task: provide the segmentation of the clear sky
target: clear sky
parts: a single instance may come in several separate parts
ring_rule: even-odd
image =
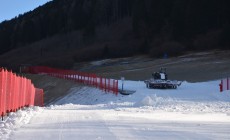
[[[51,0],[0,0],[0,22],[4,21],[5,20],[9,20],[19,15],[34,9],[40,5],[42,5]]]

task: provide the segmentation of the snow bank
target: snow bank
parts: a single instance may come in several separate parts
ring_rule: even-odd
[[[169,98],[165,98],[159,97],[158,98],[156,94],[152,95],[150,95],[143,98],[140,102],[136,102],[135,105],[135,106],[139,107],[144,106],[151,106],[156,107],[160,105],[164,105],[169,104],[176,101],[173,100],[175,99]]]
[[[36,114],[39,112],[40,112],[43,110],[39,107],[31,107],[29,108],[24,108],[21,110],[16,111],[18,112],[10,112],[8,116],[4,117],[4,121],[0,121],[0,139],[3,140],[8,139],[11,132],[18,129],[22,126],[29,123],[30,119]]]

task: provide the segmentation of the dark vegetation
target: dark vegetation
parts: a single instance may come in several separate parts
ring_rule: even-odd
[[[72,67],[74,62],[129,56],[141,54],[147,54],[153,57],[161,57],[166,53],[170,56],[176,56],[188,51],[195,51],[215,49],[230,49],[230,0],[54,0],[32,11],[19,16],[9,21],[5,21],[0,24],[0,65],[14,69],[21,64],[49,65],[50,66],[67,68]]]

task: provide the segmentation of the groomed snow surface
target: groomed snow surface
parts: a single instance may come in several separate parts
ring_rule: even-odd
[[[152,89],[147,89],[143,81],[125,81],[124,89],[132,90],[136,90],[135,94],[125,96],[120,94],[117,96],[109,93],[105,93],[98,89],[91,87],[83,87],[80,89],[72,89],[67,96],[47,107],[34,107],[22,109],[16,113],[10,113],[8,117],[5,117],[4,121],[0,123],[0,140],[8,139],[13,140],[160,140],[183,140],[187,139],[198,140],[230,140],[230,91],[226,91],[222,93],[219,92],[219,86],[220,80],[208,82],[198,83],[191,83],[183,82],[181,86],[177,89],[160,90]]]

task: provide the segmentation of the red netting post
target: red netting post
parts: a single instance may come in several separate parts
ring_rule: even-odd
[[[88,86],[89,85],[88,81],[89,81],[88,77],[88,73],[85,73],[85,82]]]
[[[15,91],[14,95],[15,93],[14,98],[15,98],[14,101],[14,110],[17,111],[18,97],[18,92],[19,88],[18,83],[18,78],[16,74],[15,77]]]
[[[89,78],[88,73],[85,73],[86,84],[89,85]]]
[[[35,89],[34,85],[32,85],[31,90],[32,95],[30,101],[30,106],[34,106],[34,102],[35,94]]]
[[[227,90],[229,90],[229,78],[227,78]]]
[[[44,92],[42,88],[41,90],[41,97],[42,95],[41,102],[42,102],[41,107],[45,106],[44,105]]]
[[[7,98],[6,100],[7,94],[7,70],[4,70],[4,85],[3,89],[4,87],[3,101],[3,107],[4,111],[3,109],[4,113],[3,116],[6,114],[7,106],[6,107],[7,102]]]
[[[33,106],[34,106],[35,94],[35,87],[33,86],[31,86],[31,93],[32,93],[30,101],[30,105]]]
[[[80,84],[81,80],[80,77],[81,79],[80,73],[79,71],[78,74],[78,81]]]
[[[81,73],[82,79],[82,83],[86,82],[83,80],[85,80],[84,73]]]
[[[90,74],[90,77],[91,81],[90,82],[93,87],[94,85],[94,81],[93,74]]]
[[[85,85],[85,73],[83,73],[83,82]]]
[[[28,93],[28,85],[29,87],[28,83],[28,79],[26,79],[25,82],[25,93],[24,106],[26,106],[27,108],[28,104],[28,98],[30,95]]]
[[[12,104],[13,108],[13,112],[17,111],[16,110],[15,108],[16,96],[17,89],[16,78],[15,73],[13,76],[13,83],[14,87],[13,92],[13,103]]]
[[[79,74],[79,82],[82,83],[82,76],[80,71]]]
[[[116,95],[118,95],[118,80],[116,80]]]
[[[21,86],[21,78],[19,77],[17,77],[17,85],[18,89],[16,97],[17,100],[16,103],[17,101],[16,105],[17,111],[19,108],[20,104],[20,100]]]
[[[97,76],[93,77],[95,78],[95,84],[97,88],[99,87],[98,84],[98,77]]]
[[[86,73],[86,79],[87,85],[90,85],[90,82],[89,75],[90,74]]]
[[[14,75],[12,72],[11,77],[11,101],[10,108],[11,106],[11,111],[14,111],[14,96],[15,86]]]
[[[95,79],[95,83],[97,88],[99,87],[98,82],[99,84],[98,79],[98,77],[96,75]]]
[[[16,87],[15,94],[15,105],[14,103],[15,107],[15,111],[17,111],[19,106],[19,96],[21,88],[19,84],[20,82],[20,80],[18,76],[16,75],[15,74],[15,79],[16,83],[15,81],[16,86],[14,87]]]
[[[81,72],[80,75],[80,82],[83,83],[83,77]]]
[[[10,101],[9,106],[10,110],[8,111],[12,112],[13,110],[13,104],[12,106],[13,102],[13,93],[14,89],[14,85],[13,81],[14,83],[13,78],[13,74],[14,73],[10,72]]]
[[[27,79],[27,102],[26,104],[29,108],[31,101],[32,93],[31,89],[32,85],[31,80]]]
[[[88,85],[91,85],[91,76],[88,72]]]
[[[65,71],[67,81],[68,80],[70,80],[69,75],[69,71]]]
[[[13,77],[13,92],[12,90],[13,95],[12,100],[13,98],[12,107],[13,111],[15,112],[16,111],[15,106],[16,98],[16,94],[17,90],[16,92],[17,88],[16,77],[14,73],[12,79]]]
[[[76,82],[76,74],[74,72],[74,82]]]
[[[89,75],[91,76],[91,85],[94,86],[94,78],[93,74]]]
[[[219,84],[220,90],[221,93],[223,90],[223,80],[221,80],[221,84]]]
[[[93,73],[92,76],[92,83],[94,87],[98,87],[96,85],[95,77]]]
[[[20,100],[21,98],[20,107],[21,109],[23,107],[24,99],[24,81],[22,77],[21,76],[22,89],[21,87],[20,94]]]
[[[113,93],[116,94],[115,88],[116,80],[113,80]]]
[[[4,97],[3,99],[4,95],[4,81],[5,83],[4,78],[4,69],[1,69],[0,74],[0,114],[3,122],[4,110],[4,106],[3,101],[4,103]]]
[[[79,82],[79,73],[77,71],[77,82]]]
[[[74,75],[75,79],[74,77],[76,83],[77,81],[77,72],[75,72]]]
[[[88,77],[89,85],[93,86],[92,85],[91,78],[91,74],[88,74]]]
[[[104,86],[103,81],[104,83],[102,76],[101,79],[101,90],[104,90]]]
[[[10,97],[10,74],[7,70],[6,72],[6,95],[5,99],[6,105],[6,113],[9,113],[9,109]]]
[[[97,88],[97,81],[96,83],[97,78],[97,76],[96,78],[94,74],[93,76],[93,83],[96,88]]]
[[[102,81],[102,77],[100,77],[99,88],[102,89],[103,89]]]
[[[73,80],[72,74],[72,71],[69,71],[69,80],[73,81],[71,80]]]
[[[22,90],[20,94],[21,94],[21,101],[20,108],[22,108],[24,103],[24,90],[25,86],[24,85],[24,80],[22,76],[21,80],[22,84]]]
[[[86,84],[86,76],[84,72],[83,77],[83,83]]]
[[[106,83],[107,79],[105,78],[104,77],[105,81],[104,85],[105,93],[107,90]]]
[[[108,92],[110,92],[110,79],[108,79]]]
[[[31,99],[30,101],[32,95],[31,91],[31,87],[32,85],[30,80],[28,78],[27,81],[27,91],[26,100],[26,104],[29,108],[30,104],[30,103]]]
[[[2,93],[3,95],[2,90],[2,69],[0,67],[0,114],[1,118],[3,116],[1,115],[3,111],[2,110]],[[3,121],[3,120],[2,119],[2,121]]]
[[[24,79],[24,101],[23,99],[24,103],[23,101],[23,107],[27,106],[26,105],[26,98],[27,92],[26,94],[27,90],[27,79],[26,78],[22,78]]]
[[[11,106],[12,98],[11,87],[12,89],[11,85],[12,87],[11,83],[12,81],[11,76],[11,72],[8,72],[8,94],[7,92],[8,96],[8,97],[7,101],[8,99],[7,103],[8,109],[7,108],[8,112],[8,114],[11,110]]]
[[[22,82],[22,78],[20,77],[19,76],[20,81],[19,79],[19,89],[18,93],[19,91],[18,102],[18,109],[22,108],[21,107],[22,97],[22,90],[23,92],[22,87],[23,89],[22,85],[23,86]]]
[[[85,73],[85,76],[86,84],[89,85],[89,78],[88,80],[89,76],[88,78],[88,73]]]

